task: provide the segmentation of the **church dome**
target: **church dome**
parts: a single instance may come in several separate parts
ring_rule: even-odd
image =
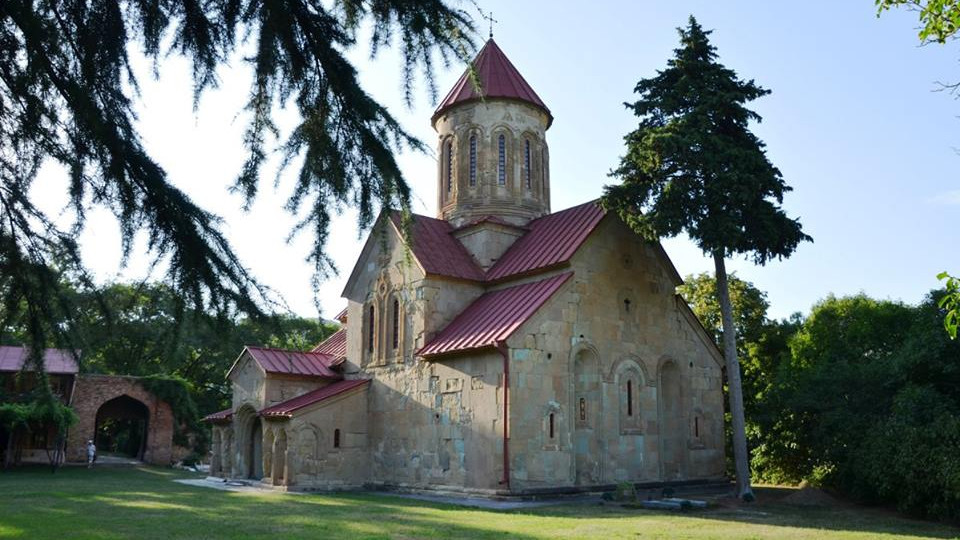
[[[547,128],[551,124],[553,119],[549,109],[491,37],[472,62],[476,75],[475,80],[470,73],[470,69],[466,70],[437,108],[432,117],[433,123],[450,108],[458,104],[487,99],[504,99],[525,102],[541,109],[548,117]]]
[[[487,217],[521,227],[531,220],[549,213],[549,156],[545,133],[553,121],[553,115],[491,37],[472,62],[473,68],[464,73],[439,105],[432,117],[432,125],[438,134],[438,217],[458,227],[474,222],[491,223]]]

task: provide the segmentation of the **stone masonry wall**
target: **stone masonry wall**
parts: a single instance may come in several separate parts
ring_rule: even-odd
[[[614,217],[607,217],[570,261],[574,276],[507,342],[511,350],[511,489],[518,490],[555,486],[598,485],[627,481],[644,482],[719,478],[724,474],[723,413],[720,357],[697,332],[703,333],[678,309],[672,274],[654,247],[645,243]],[[630,416],[625,397],[627,379],[631,381]],[[554,437],[548,437],[552,413]]]

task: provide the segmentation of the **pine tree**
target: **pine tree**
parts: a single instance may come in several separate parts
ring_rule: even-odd
[[[636,231],[650,240],[686,233],[715,263],[718,299],[721,306],[724,350],[732,423],[738,497],[752,501],[748,455],[746,444],[741,381],[725,258],[739,254],[749,255],[758,264],[789,256],[800,242],[812,239],[801,231],[800,221],[788,218],[780,207],[784,193],[792,189],[784,183],[780,171],[768,161],[762,142],[749,130],[749,122],[761,119],[744,104],[770,93],[751,81],[741,81],[735,73],[718,62],[715,48],[709,42],[706,32],[691,15],[687,28],[678,28],[681,44],[665,69],[652,78],[639,80],[634,90],[641,98],[627,106],[640,120],[638,128],[625,136],[626,154],[611,175],[623,183],[605,188],[604,205],[615,211]]]
[[[331,212],[350,205],[358,208],[361,226],[368,225],[381,207],[408,208],[410,191],[393,155],[399,148],[425,149],[424,144],[405,131],[387,109],[365,92],[345,54],[369,31],[372,51],[397,43],[403,59],[402,71],[408,104],[417,74],[423,74],[434,96],[432,69],[436,59],[465,58],[472,46],[470,19],[463,11],[449,7],[444,0],[339,0],[331,3],[318,0],[133,0],[3,0],[0,4],[0,329],[10,317],[23,317],[28,324],[35,368],[41,370],[40,352],[62,329],[51,324],[65,309],[57,292],[61,271],[83,281],[86,277],[75,239],[91,206],[109,208],[121,225],[124,254],[129,255],[136,232],[144,232],[152,255],[166,267],[166,281],[195,307],[225,313],[262,313],[272,296],[251,277],[220,231],[220,221],[176,188],[147,149],[135,126],[137,83],[127,50],[141,49],[159,74],[167,54],[181,55],[191,60],[195,99],[217,83],[216,69],[243,53],[254,70],[247,111],[251,119],[245,135],[248,157],[235,184],[249,205],[256,195],[270,136],[279,135],[285,163],[303,160],[287,208],[305,217],[299,226],[315,236],[310,256],[319,278],[334,269],[324,252]],[[60,165],[69,173],[69,195],[75,223],[65,228],[32,203],[30,190],[45,189],[36,183],[38,170],[47,160]],[[272,114],[280,105],[295,105],[301,122],[287,137],[277,131]]]

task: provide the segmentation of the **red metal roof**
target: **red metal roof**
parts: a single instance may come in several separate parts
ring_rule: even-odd
[[[544,304],[573,274],[571,271],[545,279],[486,293],[471,304],[452,322],[426,345],[416,353],[422,356],[432,356],[491,347],[506,339]]]
[[[211,422],[215,423],[226,422],[232,419],[233,415],[233,409],[226,409],[208,415],[203,418],[203,421]]]
[[[330,355],[336,359],[336,363],[340,363],[346,356],[346,327],[343,327],[330,336],[311,350],[314,353],[320,353]]]
[[[484,272],[478,267],[465,247],[450,234],[453,229],[449,222],[414,214],[411,229],[411,249],[426,273],[476,281],[483,281]],[[391,218],[398,230],[402,231],[402,219],[399,213],[392,213]]]
[[[601,221],[605,213],[595,200],[587,203],[536,219],[528,224],[529,232],[515,242],[487,273],[486,280],[492,281],[549,267],[569,260],[587,237]]]
[[[336,320],[342,323],[345,323],[347,318],[348,307],[346,307],[334,317],[334,320]]]
[[[336,363],[336,358],[330,355],[317,352],[304,352],[248,346],[244,348],[267,373],[312,376],[333,379],[339,379],[343,377],[338,373],[334,372],[330,367]]]
[[[50,374],[78,374],[78,367],[75,359],[70,351],[61,349],[44,349],[44,370]],[[25,347],[13,346],[0,346],[0,372],[14,372],[22,370],[29,354],[29,349]]]
[[[472,63],[480,89],[476,87],[475,79],[471,77],[470,70],[466,70],[438,107],[433,116],[434,120],[449,108],[457,104],[487,98],[500,98],[524,101],[542,109],[549,117],[548,124],[552,122],[552,115],[544,103],[497,45],[491,37],[486,43]]]
[[[339,381],[302,395],[264,409],[259,412],[260,416],[275,417],[290,417],[297,410],[330,398],[356,388],[369,384],[370,379],[356,379]]]

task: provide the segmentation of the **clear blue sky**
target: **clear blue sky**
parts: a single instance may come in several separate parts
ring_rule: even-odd
[[[743,260],[732,260],[730,267],[768,293],[772,316],[784,317],[795,311],[808,312],[811,304],[831,293],[841,295],[858,293],[915,303],[938,284],[934,276],[943,269],[960,272],[960,256],[952,241],[960,208],[960,118],[960,102],[933,90],[935,80],[960,81],[960,46],[918,46],[915,14],[893,11],[877,19],[872,2],[595,2],[515,2],[484,0],[481,6],[494,12],[496,41],[554,113],[555,121],[547,136],[551,149],[553,209],[562,209],[599,196],[623,148],[622,138],[637,122],[623,107],[636,81],[664,67],[677,43],[676,30],[693,13],[708,30],[724,64],[774,92],[752,104],[765,120],[753,129],[768,146],[768,155],[794,189],[783,203],[789,215],[799,218],[815,243],[802,245],[792,258],[759,268]],[[261,280],[284,295],[294,312],[316,316],[306,255],[310,238],[302,236],[289,245],[283,241],[295,221],[281,210],[290,175],[280,179],[277,193],[271,192],[273,177],[265,178],[263,195],[249,214],[240,211],[241,199],[226,192],[244,158],[240,141],[246,118],[239,113],[247,93],[249,72],[240,62],[221,72],[223,87],[204,96],[197,113],[192,112],[187,65],[173,58],[161,66],[161,80],[152,82],[144,69],[141,126],[147,145],[179,186],[226,220],[225,229],[240,255]],[[434,105],[422,84],[413,110],[401,103],[399,63],[390,51],[371,62],[363,49],[351,54],[369,91],[390,107],[408,129],[433,145],[435,140],[428,121]],[[324,316],[330,317],[343,306],[338,296],[361,246],[355,221],[349,211],[335,222],[331,248],[342,274],[321,286],[317,296]],[[96,215],[82,240],[87,258],[102,279],[115,278],[119,256],[115,223]],[[416,212],[435,214],[435,157],[407,153],[400,160],[416,193]],[[681,275],[712,270],[712,263],[684,238],[664,242]],[[436,73],[440,98],[464,69],[461,64]],[[37,188],[54,210],[60,201],[53,175]],[[135,256],[120,277],[140,277],[147,266],[143,256]],[[481,46],[487,25],[479,19]]]

